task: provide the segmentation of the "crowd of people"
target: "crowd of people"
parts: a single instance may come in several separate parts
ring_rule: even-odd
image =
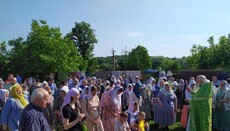
[[[18,74],[15,78],[13,74],[9,74],[8,79],[4,81],[0,77],[0,109],[1,117],[0,121],[2,130],[37,131],[63,130],[72,131],[149,131],[158,130],[160,131],[169,130],[169,126],[175,123],[177,118],[177,113],[182,113],[181,124],[188,131],[209,131],[213,130],[230,131],[230,79],[226,80],[219,80],[214,75],[211,82],[202,75],[197,76],[196,79],[192,77],[188,80],[181,79],[177,80],[172,76],[167,78],[164,73],[159,75],[158,81],[151,76],[147,80],[143,81],[137,76],[134,77],[122,75],[117,77],[111,76],[104,80],[94,77],[86,77],[82,75],[74,75],[63,81],[59,82],[57,87],[52,76],[46,81],[41,81],[32,77],[23,79]],[[151,129],[148,123],[152,119],[157,125],[157,129]]]

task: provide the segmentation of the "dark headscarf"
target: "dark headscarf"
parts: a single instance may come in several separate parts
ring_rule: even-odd
[[[142,83],[138,82],[139,83],[136,83],[134,88],[133,91],[137,98],[140,99],[141,93],[142,92],[138,90],[141,88],[142,88]]]

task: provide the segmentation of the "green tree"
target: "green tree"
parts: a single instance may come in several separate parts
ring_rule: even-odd
[[[150,58],[147,50],[145,47],[138,45],[136,48],[132,49],[132,50],[129,54],[128,65],[128,69],[131,70],[144,70],[150,68],[151,66]]]
[[[84,22],[78,23],[76,21],[74,29],[73,27],[71,32],[66,36],[72,39],[75,44],[76,47],[78,51],[80,56],[82,56],[84,60],[90,60],[88,59],[92,58],[93,54],[94,45],[98,42],[96,38],[95,31],[95,30],[91,28],[90,24],[83,21]]]
[[[26,50],[27,46],[26,41],[24,41],[22,37],[19,37],[19,38],[11,40],[8,41],[8,45],[12,47],[12,49],[8,52],[8,56],[7,56],[9,61],[8,66],[9,64],[8,68],[9,66],[9,71],[16,74],[22,74],[24,71],[24,69],[26,65],[26,56],[25,58],[26,54]]]
[[[212,36],[208,39],[209,47],[198,45],[193,45],[192,49],[190,50],[192,55],[187,58],[187,60],[189,64],[191,69],[210,69],[225,68],[229,69],[230,67],[230,45],[229,43],[230,35],[226,36],[221,36],[219,39],[219,41],[216,45],[214,42],[214,37]]]
[[[69,73],[78,70],[79,65],[82,63],[81,57],[77,55],[78,53],[77,49],[75,48],[74,44],[71,39],[67,38],[63,38],[59,28],[49,27],[44,20],[39,21],[33,20],[31,26],[31,31],[28,35],[26,42],[21,38],[9,41],[8,44],[13,47],[9,52],[10,64],[14,71],[18,72],[25,76],[34,76],[36,75],[40,77],[44,77],[48,74],[53,73],[58,74],[59,78],[62,79],[66,78]]]
[[[8,70],[7,62],[7,58],[6,54],[7,52],[6,47],[6,43],[4,40],[1,44],[0,42],[0,73],[1,71],[0,76],[1,78],[6,77],[7,74],[6,74]]]
[[[173,74],[177,74],[178,71],[181,70],[181,65],[179,60],[175,58],[169,59],[170,58],[166,58],[160,66],[163,70],[167,71],[171,71]]]

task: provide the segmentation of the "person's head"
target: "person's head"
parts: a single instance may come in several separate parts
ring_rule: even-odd
[[[100,85],[103,83],[102,80],[103,79],[97,79],[97,84]]]
[[[110,87],[113,87],[115,83],[114,82],[112,79],[110,82]]]
[[[133,104],[133,112],[135,112],[139,110],[139,103],[136,101],[134,101]]]
[[[13,98],[19,99],[17,98],[22,97],[23,97],[23,90],[21,86],[17,85],[18,86],[13,86],[10,90],[10,92]]]
[[[122,86],[118,85],[116,85],[111,91],[110,89],[110,94],[112,94],[112,96],[116,97],[116,96],[121,94],[123,91],[124,90]]]
[[[139,82],[140,80],[139,81],[139,76],[136,76],[135,78],[135,82]]]
[[[44,86],[46,87],[42,87],[46,90],[47,90],[47,91],[49,94],[50,96],[52,93],[52,91],[50,87],[48,86]]]
[[[198,75],[196,78],[196,83],[199,87],[200,86],[207,82],[207,80],[205,76],[203,75]]]
[[[179,85],[182,86],[185,84],[184,79],[180,79],[179,81]]]
[[[82,79],[82,86],[87,86],[88,82],[85,78],[83,81]]]
[[[121,94],[124,90],[125,89],[121,86],[119,85],[118,84],[119,88],[117,92],[117,95]]]
[[[69,91],[69,90],[68,86],[63,86],[64,87],[61,87],[60,91],[60,95],[64,100],[64,98]]]
[[[98,90],[97,86],[93,85],[92,87],[91,85],[90,91],[88,92],[90,92],[92,97],[96,96],[97,94],[97,90]]]
[[[165,90],[169,92],[171,89],[170,85],[171,84],[167,83],[165,85]]]
[[[138,113],[138,119],[141,120],[145,120],[146,116],[145,112],[142,111]]]
[[[189,80],[189,81],[194,80],[196,79],[194,77],[190,77]]]
[[[196,84],[195,80],[191,80],[189,83],[188,87],[192,89],[193,89]]]
[[[105,87],[110,86],[110,82],[107,80],[105,84],[107,86]]]
[[[121,112],[120,115],[120,119],[121,123],[125,123],[128,119],[128,114],[125,112]]]
[[[10,80],[11,81],[13,77],[13,74],[9,74],[8,76],[8,80]]]
[[[218,80],[217,76],[212,76],[212,81],[215,82]]]
[[[3,80],[4,79],[0,78],[0,86],[3,85]]]
[[[223,80],[220,82],[220,88],[224,89],[224,87],[225,89],[227,85],[227,81]]]
[[[71,88],[71,89],[67,94],[64,99],[64,103],[66,100],[67,99],[68,104],[77,102],[80,98],[80,93],[78,89],[76,88]]]
[[[74,78],[73,81],[74,85],[77,85],[79,82],[80,81],[76,78]]]
[[[157,84],[156,83],[156,80],[154,78],[150,84],[153,85]]]
[[[17,80],[14,76],[11,80],[11,82],[13,85],[17,83]]]
[[[50,84],[54,83],[54,79],[52,78],[49,79],[49,84]]]
[[[128,84],[128,91],[132,91],[133,89],[133,88],[132,84]]]
[[[22,84],[22,87],[23,91],[27,91],[28,90],[28,86],[26,84]]]
[[[165,85],[165,81],[164,80],[160,80],[159,85],[161,87],[163,87]]]
[[[172,82],[176,81],[175,80],[175,79],[172,75],[170,78],[171,83]]]
[[[230,84],[230,78],[228,78],[227,81],[228,84]]]
[[[49,98],[50,98],[48,91],[44,90],[46,89],[40,88],[36,88],[38,89],[34,90],[31,96],[31,102],[36,106],[40,108],[46,108],[46,106],[49,102]]]
[[[167,82],[167,78],[165,77],[162,78],[164,82]]]
[[[65,82],[66,81],[61,81],[59,85],[60,89],[61,88],[66,85]]]
[[[85,94],[88,94],[89,90],[89,87],[88,86],[83,88],[85,88]]]
[[[45,81],[43,81],[41,87],[44,88],[48,87],[50,85]]]

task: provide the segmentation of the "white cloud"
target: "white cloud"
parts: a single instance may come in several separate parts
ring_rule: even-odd
[[[202,40],[207,39],[207,36],[196,34],[189,34],[185,35],[182,35],[178,36],[179,38],[189,40],[198,41]]]
[[[129,38],[130,37],[134,37],[134,38],[143,36],[143,33],[141,32],[132,32],[128,33]]]

